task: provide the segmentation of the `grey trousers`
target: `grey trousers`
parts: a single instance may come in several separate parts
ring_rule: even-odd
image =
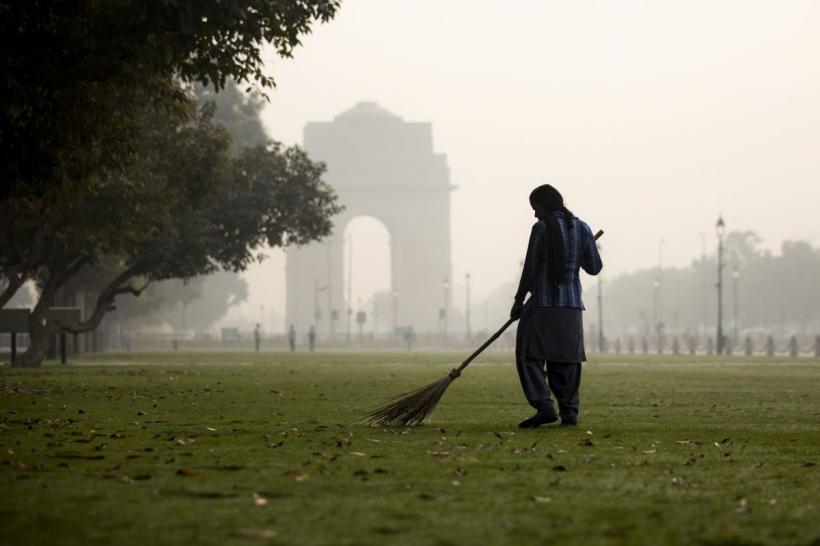
[[[545,367],[545,362],[531,357],[517,355],[517,369],[523,390],[528,403],[539,411],[548,411],[553,408],[551,393],[555,396],[561,418],[565,420],[577,420],[580,405],[579,390],[581,375],[581,363],[547,362]]]

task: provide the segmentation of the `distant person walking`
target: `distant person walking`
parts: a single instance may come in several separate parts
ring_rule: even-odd
[[[518,374],[527,401],[536,410],[536,414],[520,423],[520,428],[532,428],[557,421],[560,413],[561,425],[577,426],[580,403],[579,392],[581,376],[581,362],[586,360],[583,335],[581,288],[579,277],[579,268],[592,275],[597,275],[603,266],[592,231],[586,223],[577,218],[565,207],[561,194],[551,185],[542,185],[533,190],[528,198],[538,220],[532,227],[522,274],[511,311],[511,318],[520,318],[517,331],[515,354]],[[559,413],[554,409],[551,394],[556,398]],[[525,306],[524,300],[528,293],[532,295]]]
[[[260,351],[261,339],[261,327],[259,323],[257,323],[254,332],[253,336],[254,334],[255,351],[258,352]]]
[[[312,353],[315,349],[316,334],[314,326],[311,326],[308,333],[309,349]]]
[[[288,335],[289,347],[291,352],[295,352],[296,336],[296,332],[295,328],[293,324],[291,324],[289,330]]]

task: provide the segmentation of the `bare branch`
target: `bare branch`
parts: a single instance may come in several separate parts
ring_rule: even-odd
[[[143,269],[142,264],[134,264],[119,275],[105,288],[97,299],[97,303],[91,316],[86,320],[75,325],[63,326],[60,330],[68,333],[77,334],[87,332],[96,329],[104,316],[108,312],[113,308],[114,300],[118,295],[130,293],[135,296],[139,296],[149,285],[151,281],[147,281],[140,289],[130,285],[122,286],[132,278],[140,274]]]

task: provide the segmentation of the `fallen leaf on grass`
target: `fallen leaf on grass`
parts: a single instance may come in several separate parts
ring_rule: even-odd
[[[176,475],[185,477],[194,476],[199,474],[199,472],[193,469],[184,467],[177,470]]]
[[[362,457],[366,456],[366,453],[360,452],[349,452],[349,454],[355,456]]]
[[[549,503],[552,501],[551,497],[539,496],[534,496],[533,495],[532,500],[539,503]]]
[[[254,505],[257,506],[265,506],[268,504],[268,500],[265,498],[261,496],[256,493],[253,493],[252,496]]]

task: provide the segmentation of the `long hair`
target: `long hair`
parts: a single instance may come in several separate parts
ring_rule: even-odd
[[[568,230],[574,228],[574,214],[564,206],[563,198],[559,191],[548,183],[534,189],[529,196],[530,204],[533,205],[537,203],[541,205],[547,213],[544,221],[546,229],[545,234],[545,257],[547,264],[547,280],[557,285],[564,282],[566,275],[566,250],[557,217],[553,213],[557,211],[563,212],[565,225]]]

